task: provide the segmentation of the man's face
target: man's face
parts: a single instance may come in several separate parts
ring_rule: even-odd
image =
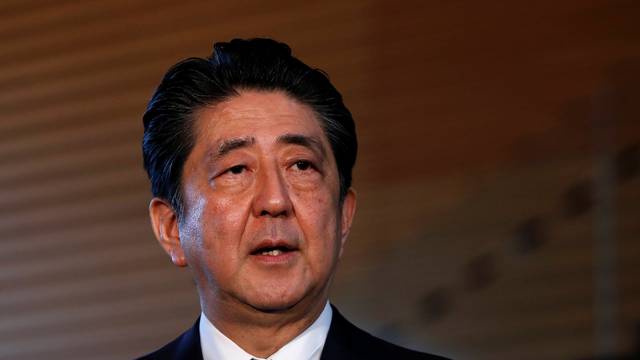
[[[172,257],[178,266],[188,264],[193,271],[201,298],[224,304],[244,304],[260,310],[285,310],[304,300],[326,300],[328,286],[347,236],[355,206],[354,194],[350,191],[341,205],[339,198],[339,180],[336,163],[327,139],[312,109],[279,92],[242,91],[240,95],[217,105],[197,111],[194,131],[195,145],[184,166],[182,180],[185,212],[179,223],[180,247],[174,250],[183,253]]]

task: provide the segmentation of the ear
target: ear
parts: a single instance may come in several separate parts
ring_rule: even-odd
[[[342,255],[343,249],[351,228],[356,208],[356,194],[354,189],[350,188],[345,196],[343,200],[341,212],[341,243],[340,256]]]
[[[172,262],[177,266],[183,267],[187,265],[183,250],[180,243],[178,217],[171,205],[166,201],[156,197],[151,200],[149,207],[149,212],[154,233],[158,241],[165,251],[171,258]]]

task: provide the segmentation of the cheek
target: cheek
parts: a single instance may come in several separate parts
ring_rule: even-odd
[[[247,218],[246,206],[242,206],[241,202],[221,199],[217,201],[212,202],[204,209],[204,213],[201,220],[201,227],[203,230],[203,245],[206,249],[216,252],[211,256],[215,257],[218,253],[227,257],[231,256],[235,257],[235,253],[230,252],[236,250],[240,245],[244,228]]]
[[[335,249],[336,245],[339,244],[337,234],[339,233],[339,229],[337,200],[332,197],[329,191],[315,192],[312,196],[302,195],[296,199],[297,217],[309,247],[322,252],[322,255]]]
[[[202,215],[206,206],[206,202],[204,198],[194,198],[185,201],[185,205],[183,218],[179,223],[180,240],[183,247],[188,249],[196,245],[201,237],[201,229]]]
[[[228,201],[218,198],[214,201],[202,197],[197,201],[192,201],[188,210],[188,214],[180,229],[182,245],[192,263],[208,263],[210,268],[213,263],[220,263],[217,259],[231,260],[237,257],[236,252],[238,248],[246,216],[242,206],[237,202]]]

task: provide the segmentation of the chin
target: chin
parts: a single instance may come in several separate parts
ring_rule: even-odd
[[[272,288],[270,289],[266,289],[258,294],[250,298],[247,302],[250,306],[259,311],[271,313],[278,312],[285,312],[293,308],[303,300],[307,294],[303,291],[291,292],[291,289],[281,289],[284,291],[278,291]]]

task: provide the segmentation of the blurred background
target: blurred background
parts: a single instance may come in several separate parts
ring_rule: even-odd
[[[146,212],[150,194],[140,155],[141,117],[147,101],[167,68],[184,57],[209,55],[213,42],[239,37],[272,37],[288,43],[301,60],[327,71],[355,116],[361,147],[354,177],[360,200],[355,226],[333,288],[332,300],[348,318],[369,332],[409,347],[461,359],[640,359],[640,52],[640,2],[631,0],[519,1],[220,1],[110,0],[90,1],[3,0],[0,4],[0,359],[125,359],[146,353],[168,342],[192,324],[199,312],[196,293],[188,272],[174,267],[153,238]]]

